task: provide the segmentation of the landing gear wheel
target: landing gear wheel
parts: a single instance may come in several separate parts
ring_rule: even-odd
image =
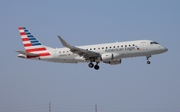
[[[147,60],[147,64],[150,64],[152,62],[148,61]]]
[[[87,65],[91,68],[95,67],[94,66],[94,64],[92,62]]]
[[[94,67],[95,70],[99,70],[100,66],[99,68],[99,65],[96,64]]]

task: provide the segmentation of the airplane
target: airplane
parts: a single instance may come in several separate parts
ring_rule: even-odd
[[[137,57],[144,56],[146,57],[147,63],[148,64],[150,64],[149,58],[153,55],[160,54],[168,51],[168,49],[157,42],[150,40],[140,40],[121,42],[109,43],[99,44],[80,46],[73,46],[66,42],[62,37],[58,36],[59,39],[62,44],[65,48],[54,48],[46,46],[42,44],[24,27],[19,27],[20,36],[21,36],[25,51],[18,50],[18,57],[28,59],[46,61],[51,62],[66,63],[70,63],[87,62],[89,67],[94,69],[97,70],[100,68],[98,64],[101,62],[103,62],[107,64],[114,65],[121,64],[123,58]],[[95,63],[97,64],[92,64]]]

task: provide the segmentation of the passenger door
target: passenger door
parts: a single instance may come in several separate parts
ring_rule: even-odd
[[[143,50],[147,50],[146,43],[147,42],[141,42],[142,48]]]

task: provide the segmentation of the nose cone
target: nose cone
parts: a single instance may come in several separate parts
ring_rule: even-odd
[[[163,52],[167,52],[168,50],[166,47],[162,47]]]

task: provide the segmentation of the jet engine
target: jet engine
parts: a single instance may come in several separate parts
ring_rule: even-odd
[[[101,55],[101,60],[104,61],[108,61],[117,60],[121,58],[121,54],[115,53],[106,53]]]
[[[101,60],[104,61],[113,60],[114,59],[114,55],[111,53],[106,53],[101,55]]]

